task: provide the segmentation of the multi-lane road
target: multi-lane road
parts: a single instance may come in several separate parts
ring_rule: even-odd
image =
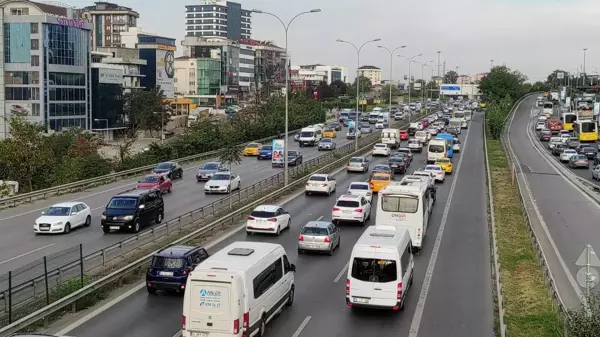
[[[523,172],[528,187],[525,192],[530,193],[535,204],[533,215],[539,220],[540,228],[545,233],[550,260],[550,268],[554,276],[564,301],[571,307],[580,305],[579,299],[581,291],[576,281],[576,274],[579,268],[574,264],[587,243],[599,250],[600,229],[594,221],[600,217],[600,206],[576,187],[572,182],[562,176],[550,163],[557,160],[546,151],[534,146],[534,142],[540,142],[533,135],[531,122],[535,115],[535,109],[532,113],[535,96],[530,96],[520,104],[509,127],[509,140]],[[573,170],[581,176],[590,179],[591,172],[583,170]],[[558,118],[556,111],[554,118]]]
[[[345,303],[345,284],[347,265],[353,245],[365,229],[357,226],[341,226],[341,246],[332,256],[320,255],[297,255],[297,238],[302,227],[307,221],[319,219],[329,220],[335,200],[352,181],[365,181],[369,174],[349,174],[343,171],[336,175],[338,187],[336,196],[324,197],[300,195],[288,201],[284,206],[292,216],[292,226],[279,237],[255,235],[247,238],[244,230],[236,231],[208,248],[210,254],[235,241],[247,240],[278,243],[284,246],[291,261],[297,265],[296,280],[296,299],[293,306],[285,311],[268,326],[268,335],[282,337],[317,336],[366,336],[379,337],[390,336],[433,337],[494,336],[494,313],[486,204],[482,127],[483,115],[476,113],[468,131],[462,133],[463,151],[454,158],[455,172],[442,184],[438,184],[437,200],[422,251],[416,256],[414,284],[409,293],[404,312],[360,311],[349,310]],[[110,306],[99,309],[61,332],[71,336],[93,337],[116,336],[144,337],[153,336],[161,337],[180,336],[182,305],[182,296],[163,294],[155,297],[148,294],[141,283],[136,291]],[[409,172],[424,166],[424,154],[415,156]],[[374,225],[378,219],[373,215],[369,225]],[[372,165],[386,160],[373,159]]]

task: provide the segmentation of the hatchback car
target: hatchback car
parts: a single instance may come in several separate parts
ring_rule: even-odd
[[[364,125],[360,127],[360,131],[361,133],[365,133],[366,134],[371,133],[373,132],[373,128],[369,125]]]
[[[337,131],[341,131],[342,129],[343,128],[341,123],[337,122],[333,122],[329,124],[329,127]]]
[[[336,180],[331,175],[323,174],[313,174],[308,180],[305,186],[305,195],[315,194],[325,194],[330,195],[336,191]]]
[[[409,135],[407,131],[408,130],[400,130],[400,139],[403,140],[407,140],[409,139]]]
[[[205,249],[200,247],[183,245],[173,245],[160,250],[154,254],[151,264],[146,273],[146,289],[149,294],[156,295],[159,290],[174,291],[181,293],[185,290],[188,275],[203,261],[207,259],[209,255]]]
[[[342,222],[351,222],[358,223],[362,226],[364,226],[371,215],[371,204],[364,196],[358,195],[347,195],[347,194],[339,197],[332,210],[332,222],[337,225]]]
[[[226,167],[221,163],[219,162],[208,162],[199,167],[196,177],[196,178],[198,182],[205,181],[209,181],[213,174],[214,174],[218,172],[227,171]]]
[[[262,147],[262,144],[258,143],[251,143],[247,144],[243,151],[243,155],[246,156],[258,156],[259,152]]]
[[[368,182],[352,182],[349,186],[346,194],[351,195],[359,195],[364,197],[366,198],[368,202],[372,202],[372,191]]]
[[[347,172],[360,172],[364,173],[368,171],[369,169],[369,160],[364,157],[351,157],[349,161],[346,166]]]
[[[332,128],[328,128],[323,131],[322,137],[325,138],[336,138],[337,136],[337,134],[336,130]]]
[[[559,143],[555,144],[551,151],[554,156],[558,156],[563,153],[563,151],[567,149],[567,146],[563,143]]]
[[[440,158],[435,161],[435,165],[437,165],[441,166],[445,173],[450,175],[451,174],[453,173],[453,164],[451,159],[449,158]]]
[[[439,165],[427,165],[423,170],[423,171],[432,173],[434,175],[434,179],[438,182],[444,183],[445,179],[445,175],[446,176],[445,172],[441,166]]]
[[[333,254],[334,250],[340,246],[340,230],[333,223],[325,221],[309,221],[302,229],[298,239],[298,253],[302,254],[309,251],[314,252],[326,252],[329,256]]]
[[[275,205],[262,205],[255,208],[247,218],[246,228],[246,232],[249,236],[254,233],[267,233],[279,235],[284,229],[290,229],[291,219],[289,212],[285,211],[281,206]]]
[[[322,138],[318,145],[318,151],[325,150],[335,150],[337,145],[335,141],[333,139],[329,138]]]
[[[399,148],[396,153],[397,154],[405,153],[409,158],[412,163],[413,155],[414,150],[413,152],[411,149],[407,148]]]
[[[87,204],[80,202],[66,202],[62,203],[56,204],[41,212],[42,216],[36,219],[33,228],[35,234],[49,233],[58,233],[69,234],[72,228],[81,227],[89,227],[91,224],[91,210]]]
[[[264,145],[259,151],[257,156],[257,160],[268,160],[272,159],[273,146],[271,145]]]
[[[162,162],[164,163],[159,163],[152,171],[152,173],[157,174],[166,174],[169,178],[173,180],[175,179],[179,179],[183,178],[183,169],[178,163],[174,162]]]
[[[104,233],[108,233],[114,230],[118,231],[123,230],[127,230],[136,233],[138,233],[142,227],[150,225],[152,222],[157,223],[161,223],[164,218],[164,201],[159,190],[155,189],[149,190],[135,190],[122,193],[112,197],[101,216],[101,225]]]
[[[375,144],[372,151],[372,155],[375,156],[384,156],[389,157],[391,153],[391,149],[390,148],[387,144],[382,143],[379,143]]]
[[[162,174],[152,174],[146,176],[139,181],[138,180],[137,189],[157,189],[161,191],[161,193],[171,193],[173,184],[171,179],[169,179],[166,175]]]
[[[589,161],[586,156],[581,154],[577,154],[570,157],[569,162],[568,164],[570,168],[589,168]]]
[[[421,142],[419,140],[415,139],[410,139],[408,142],[408,148],[413,152],[421,153],[423,148],[423,146]]]
[[[390,173],[383,172],[379,172],[372,175],[369,182],[373,193],[377,193],[382,189],[386,187],[393,179]]]

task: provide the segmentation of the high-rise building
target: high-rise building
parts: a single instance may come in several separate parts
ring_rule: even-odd
[[[101,47],[122,47],[120,32],[127,32],[130,27],[136,27],[139,14],[130,8],[107,2],[97,2],[92,6],[88,6],[81,9],[82,13],[82,17],[87,19],[93,23],[92,45],[94,49]]]
[[[7,138],[10,134],[9,125],[5,122],[13,116],[20,116],[31,122],[36,122],[46,125],[48,130],[59,131],[71,127],[90,128],[91,90],[91,36],[92,24],[79,18],[77,13],[73,9],[25,0],[4,2],[0,6],[0,23],[2,27],[0,34],[0,74],[0,138]]]
[[[192,36],[206,38],[212,38],[227,39],[235,41],[242,39],[249,39],[251,35],[251,11],[242,9],[241,4],[229,1],[208,0],[204,0],[196,5],[186,5],[186,36]]]
[[[371,84],[374,86],[377,86],[381,84],[381,82],[382,70],[379,68],[375,66],[368,65],[364,65],[364,66],[359,67],[359,76],[365,77],[371,80]]]

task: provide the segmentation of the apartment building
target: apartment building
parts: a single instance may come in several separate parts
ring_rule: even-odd
[[[81,9],[82,18],[89,20],[93,24],[92,35],[92,45],[94,49],[101,47],[121,47],[122,42],[120,33],[128,31],[130,27],[136,27],[139,13],[130,8],[116,4],[107,2],[95,2],[94,6],[88,6]]]

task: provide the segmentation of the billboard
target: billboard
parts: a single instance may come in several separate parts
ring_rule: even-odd
[[[283,165],[284,163],[284,140],[273,140],[272,143],[272,163],[274,164],[278,164]]]
[[[419,82],[415,82],[414,84],[413,82],[413,90],[421,90],[421,84],[423,83]]]
[[[11,116],[15,116],[22,117],[32,116],[32,104],[30,103],[23,103],[19,102],[18,104],[12,103],[7,103],[5,107],[5,108],[9,113]]]
[[[461,85],[455,84],[442,84],[440,87],[440,94],[443,95],[460,95],[462,94],[462,90]]]
[[[164,91],[164,95],[168,98],[174,97],[174,62],[174,51],[160,50],[159,48],[156,52],[156,86],[160,86],[163,91]]]
[[[123,83],[123,71],[122,69],[100,68],[98,70],[98,83],[122,85]]]

